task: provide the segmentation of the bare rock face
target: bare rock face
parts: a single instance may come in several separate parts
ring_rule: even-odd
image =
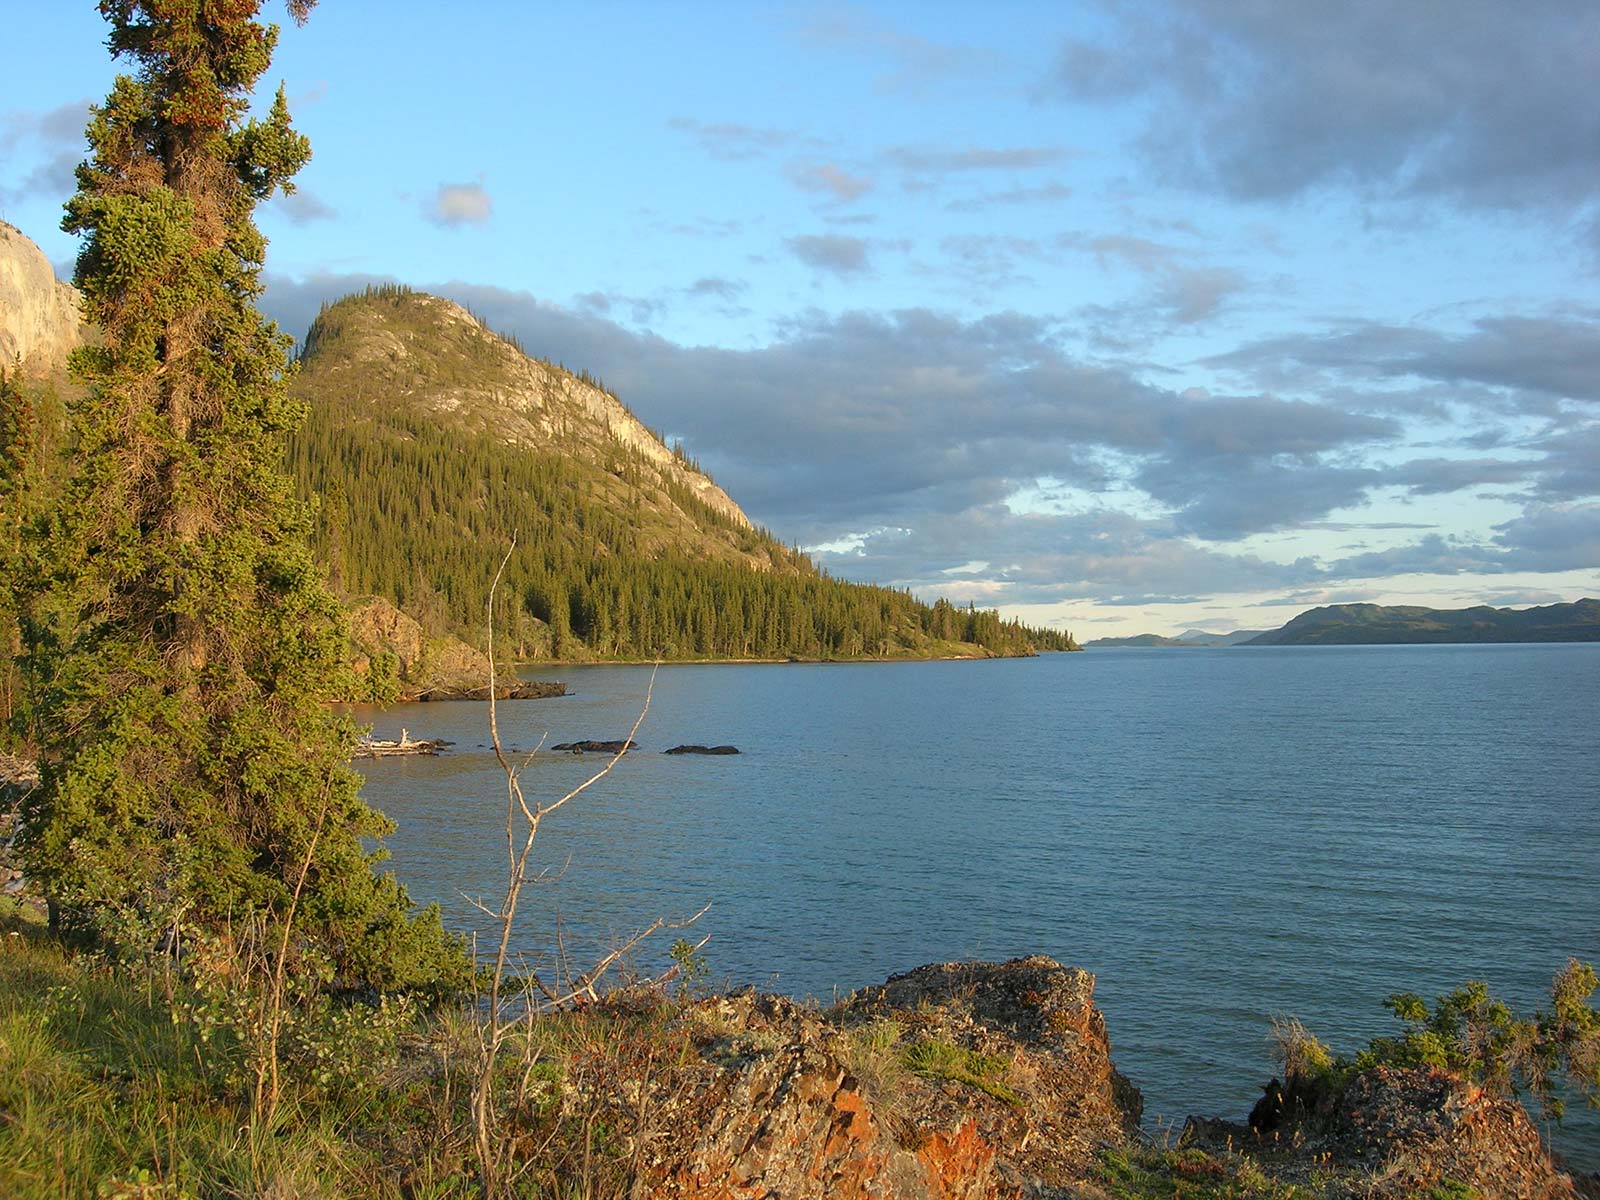
[[[350,618],[351,634],[358,650],[357,671],[376,654],[391,653],[398,661],[401,700],[472,698],[475,690],[487,691],[489,664],[486,655],[455,638],[427,638],[419,623],[387,600],[375,597],[354,610]]]
[[[376,656],[391,654],[397,662],[401,701],[434,700],[488,700],[489,660],[485,654],[455,637],[428,638],[418,622],[384,598],[372,598],[355,607],[349,618],[357,674],[367,674]],[[495,699],[539,699],[566,695],[566,685],[554,682],[523,682],[503,672],[496,680]]]
[[[367,651],[385,650],[397,656],[402,677],[422,662],[424,640],[421,625],[386,599],[374,598],[355,609],[350,615],[351,634],[358,646]]]
[[[639,1131],[642,1194],[688,1200],[836,1200],[995,1200],[1031,1196],[1071,1178],[1103,1147],[1118,1143],[1138,1117],[1139,1096],[1111,1067],[1103,1021],[1092,1003],[1093,977],[1038,956],[1003,964],[944,964],[897,976],[825,1014],[777,997],[746,992],[700,1002],[680,1018],[691,1031],[700,1060],[668,1075],[638,1107],[656,1114],[651,1129]]]
[[[53,268],[39,247],[14,227],[0,221],[0,362],[7,370],[20,358],[25,376],[44,377],[63,370],[69,351],[89,340],[89,329],[81,318],[78,292],[71,285],[57,280]]]

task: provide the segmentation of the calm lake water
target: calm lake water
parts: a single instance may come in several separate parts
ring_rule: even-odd
[[[1270,1017],[1294,1014],[1336,1049],[1397,1029],[1381,1001],[1400,989],[1432,996],[1477,977],[1518,1006],[1533,1006],[1569,955],[1600,963],[1600,645],[1111,650],[970,663],[662,667],[636,753],[548,823],[538,859],[557,876],[531,894],[518,948],[532,961],[549,952],[558,923],[574,962],[655,919],[713,906],[699,924],[716,984],[746,984],[824,1000],[928,961],[1044,953],[1095,972],[1117,1064],[1144,1092],[1152,1126],[1196,1112],[1242,1117],[1271,1073]],[[392,864],[417,901],[438,901],[454,928],[472,928],[476,915],[465,897],[497,897],[505,879],[505,783],[487,750],[487,706],[462,702],[357,713],[381,735],[445,737],[459,744],[443,757],[365,763],[368,799],[396,819]],[[569,683],[572,697],[501,704],[502,740],[517,747],[624,736],[643,700],[649,668],[589,667],[524,672]],[[553,799],[604,759],[538,753],[524,774],[527,793]],[[1580,1111],[1555,1138],[1573,1160],[1600,1169],[1600,1122]],[[680,742],[737,744],[740,757],[661,756]],[[640,965],[658,965],[671,934]]]

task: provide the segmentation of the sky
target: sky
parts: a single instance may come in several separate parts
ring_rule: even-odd
[[[299,337],[322,304],[373,281],[395,280],[457,299],[534,353],[592,373],[702,464],[753,518],[839,576],[976,602],[1080,637],[1277,627],[1303,608],[1334,602],[1529,605],[1600,595],[1600,32],[1593,0],[1359,0],[1313,5],[1247,0],[808,4],[324,1],[298,29],[274,2],[263,11],[285,27],[260,103],[281,83],[314,153],[296,194],[264,205],[258,221],[270,240],[263,311]],[[0,0],[0,215],[39,242],[67,278],[77,247],[58,227],[87,112],[118,72],[90,0]]]

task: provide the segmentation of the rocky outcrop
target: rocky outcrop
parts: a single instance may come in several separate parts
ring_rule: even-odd
[[[1433,1069],[1397,1069],[1378,1067],[1353,1079],[1339,1102],[1333,1133],[1344,1156],[1369,1169],[1382,1182],[1377,1195],[1395,1198],[1422,1195],[1451,1183],[1472,1188],[1486,1200],[1573,1200],[1577,1195],[1570,1179],[1552,1166],[1537,1130],[1520,1104]]]
[[[660,1073],[645,1085],[616,1085],[651,1121],[639,1131],[637,1194],[693,1200],[856,1200],[985,1200],[1047,1194],[1041,1189],[1079,1175],[1100,1147],[1120,1142],[1139,1115],[1139,1095],[1113,1070],[1102,1019],[1092,1003],[1093,977],[1038,957],[1001,964],[945,964],[898,976],[825,1014],[780,997],[745,992],[699,1002],[675,1018],[688,1031],[697,1057],[678,1070]],[[607,1093],[603,1086],[577,1102]]]
[[[508,687],[504,696],[497,695],[497,699],[525,700],[530,699],[543,699],[567,696],[569,691],[564,683],[557,681],[528,681],[517,683]]]
[[[1571,1178],[1554,1164],[1525,1108],[1513,1099],[1491,1093],[1465,1079],[1437,1069],[1376,1066],[1357,1074],[1335,1092],[1272,1081],[1252,1112],[1249,1126],[1191,1118],[1184,1139],[1200,1146],[1253,1147],[1286,1173],[1317,1166],[1359,1182],[1361,1196],[1377,1200],[1404,1200],[1411,1197],[1469,1194],[1483,1200],[1575,1200],[1580,1195]]]
[[[1120,1141],[1138,1126],[1143,1104],[1138,1090],[1113,1067],[1104,1017],[1093,1002],[1094,976],[1080,969],[1064,967],[1048,957],[1036,956],[1000,964],[947,963],[923,967],[856,994],[845,1009],[852,1018],[887,1017],[906,1027],[909,1037],[952,1045],[971,1060],[1008,1063],[1003,1088],[1021,1102],[973,1106],[969,1095],[945,1085],[928,1096],[917,1126],[928,1134],[970,1112],[983,1138],[1003,1148],[1008,1172],[1022,1179],[1052,1179],[1075,1176],[1100,1147]]]
[[[54,270],[41,249],[13,226],[0,221],[0,366],[8,370],[20,359],[26,377],[45,377],[63,371],[69,351],[89,340],[90,330],[81,317],[78,291],[69,284],[57,280]]]
[[[399,702],[489,699],[489,661],[486,655],[456,638],[433,638],[426,636],[420,624],[384,598],[371,598],[356,606],[349,617],[357,673],[366,677],[387,668],[393,670]],[[500,674],[494,690],[496,700],[548,698],[567,694],[564,683],[519,680]]]

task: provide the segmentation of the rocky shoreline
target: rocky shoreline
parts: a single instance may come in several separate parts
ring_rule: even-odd
[[[1567,1174],[1553,1157],[1522,1105],[1441,1070],[1376,1066],[1355,1075],[1337,1096],[1309,1106],[1274,1079],[1249,1117],[1231,1121],[1191,1117],[1179,1138],[1153,1145],[1142,1128],[1139,1088],[1116,1069],[1105,1018],[1094,1002],[1094,976],[1039,955],[1000,963],[940,963],[896,975],[826,1010],[749,989],[708,997],[671,999],[659,986],[613,992],[588,1012],[610,1029],[606,1050],[564,1067],[556,1120],[609,1129],[630,1148],[633,1194],[681,1200],[866,1200],[1105,1200],[1172,1196],[1334,1200],[1576,1200],[1600,1198],[1600,1176]],[[16,902],[37,906],[8,853],[15,804],[32,784],[31,763],[0,758],[0,885]]]
[[[1154,1150],[1140,1131],[1141,1094],[1114,1066],[1104,1018],[1093,1002],[1094,976],[1037,956],[999,964],[945,962],[897,975],[824,1012],[751,990],[702,1000],[680,1013],[699,1057],[651,1081],[649,1094],[628,1100],[654,1113],[638,1182],[648,1195],[689,1200],[767,1196],[798,1200],[885,1196],[911,1200],[1098,1200],[1120,1196],[1297,1196],[1327,1200],[1418,1197],[1493,1200],[1568,1200],[1600,1194],[1600,1180],[1575,1180],[1556,1166],[1522,1107],[1438,1070],[1377,1068],[1356,1077],[1336,1109],[1280,1117],[1269,1128],[1192,1118],[1174,1146]],[[630,1090],[620,1078],[614,1095],[603,1084],[577,1103],[616,1106]],[[1174,1191],[1113,1190],[1118,1180],[1175,1180]],[[1291,1191],[1221,1190],[1228,1181],[1261,1178]],[[1181,1190],[1185,1181],[1217,1183],[1216,1191]]]

